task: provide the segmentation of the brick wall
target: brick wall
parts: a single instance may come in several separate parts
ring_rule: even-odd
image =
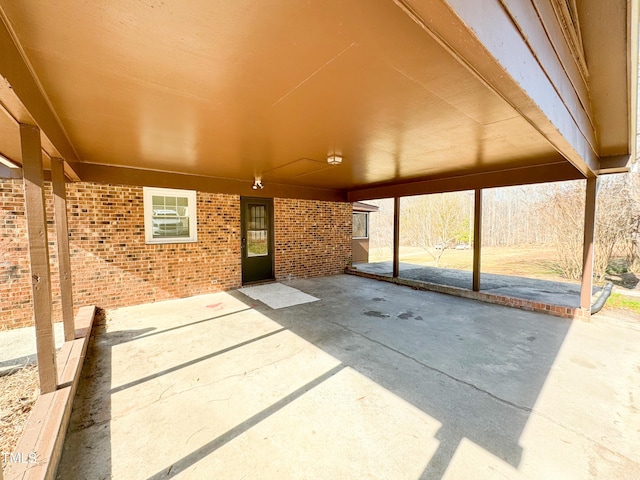
[[[295,277],[307,277],[331,275],[344,272],[351,258],[352,216],[352,205],[348,203],[325,202],[275,198],[274,203],[274,225],[276,243],[275,250],[275,275],[277,280]]]
[[[26,218],[24,214],[24,201],[22,181],[16,180],[7,180],[0,182],[0,328],[14,328],[30,324],[32,320],[32,305],[30,275],[30,265],[27,247],[27,232]]]
[[[110,308],[230,289],[240,285],[240,204],[238,196],[206,193],[197,193],[198,239],[197,243],[159,244],[149,245],[145,243],[142,187],[136,187],[73,183],[67,185],[67,204],[69,224],[71,263],[74,282],[74,303],[78,305],[94,304],[103,308]]]
[[[76,307],[89,304],[110,308],[231,289],[241,286],[240,237],[240,197],[236,195],[197,193],[198,243],[146,245],[144,235],[143,196],[141,187],[71,183],[66,186],[74,302]],[[277,280],[342,273],[351,258],[351,204],[343,203],[274,199],[276,248],[275,269]],[[0,180],[0,220],[2,227],[0,234],[0,328],[12,328],[32,324],[32,305],[28,249],[22,180]],[[55,321],[61,318],[56,244],[50,187],[47,183],[47,214],[52,276],[53,311]]]

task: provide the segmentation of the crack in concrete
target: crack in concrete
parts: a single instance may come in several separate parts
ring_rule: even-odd
[[[290,358],[302,352],[304,348],[296,351],[290,354],[277,359],[273,361],[243,372],[229,375],[211,382],[204,383],[190,386],[184,389],[174,392],[166,397],[162,397],[166,391],[173,387],[173,385],[170,386],[162,392],[159,398],[155,400],[152,404],[162,400],[166,400],[176,395],[180,395],[196,389],[207,387],[217,384],[231,378],[238,377],[243,377],[270,366]],[[213,401],[221,401],[217,399]]]
[[[456,377],[436,367],[426,364],[415,358],[401,351],[387,345],[377,340],[350,328],[330,320],[326,321],[344,329],[345,329],[351,332],[398,354],[416,363],[421,366],[444,376],[458,383],[463,384],[500,402],[508,405],[512,407],[529,413],[534,410],[529,407],[522,406],[508,400],[502,398],[471,383]]]
[[[401,351],[387,345],[377,340],[346,326],[330,320],[326,320],[327,322],[344,329],[354,334],[366,339],[406,358],[425,368],[444,376],[456,382],[469,387],[499,402],[524,412],[541,417],[561,428],[571,432],[581,438],[596,445],[605,450],[629,461],[633,461],[624,455],[610,449],[596,440],[581,432],[533,408],[520,405],[500,397],[473,384],[464,380],[458,378],[442,370],[424,363],[417,359]]]
[[[228,375],[220,379],[211,382],[190,386],[184,389],[175,392],[165,397],[163,395],[175,385],[170,385],[161,392],[160,396],[150,403],[146,403],[139,407],[117,416],[111,416],[110,418],[97,422],[91,420],[70,431],[76,432],[97,426],[101,426],[128,416],[146,408],[162,400],[167,400],[173,396],[180,395],[199,388],[208,387],[224,381],[230,378],[245,376],[264,368],[274,365],[284,360],[291,358],[305,350],[303,348],[268,363],[259,366],[245,372]],[[220,401],[229,400],[231,396],[221,399],[212,399],[208,401]]]

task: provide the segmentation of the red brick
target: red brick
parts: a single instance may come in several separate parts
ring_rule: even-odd
[[[110,308],[231,289],[241,286],[240,234],[240,196],[197,192],[198,243],[146,245],[144,235],[143,198],[141,187],[79,183],[71,183],[66,185],[74,301],[75,306],[91,304],[104,308]],[[277,280],[342,273],[351,257],[351,203],[282,199],[275,198],[274,202],[275,224],[275,275]],[[13,328],[32,324],[32,306],[28,249],[22,180],[1,180],[0,208],[0,327]],[[49,244],[51,261],[53,312],[55,321],[61,318],[56,239],[50,183],[46,187]]]

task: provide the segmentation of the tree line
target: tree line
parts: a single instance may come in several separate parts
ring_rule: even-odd
[[[482,246],[507,247],[521,245],[551,245],[555,247],[556,257],[555,268],[568,279],[577,279],[581,276],[585,194],[586,181],[576,181],[487,189],[482,192]],[[596,215],[595,276],[601,279],[610,271],[637,270],[640,266],[640,174],[630,173],[603,176],[599,179]],[[420,247],[432,256],[437,267],[444,250],[452,248],[465,248],[473,244],[474,191],[448,193],[403,197],[400,206],[400,244],[404,246]],[[366,202],[379,206],[380,211],[370,215],[370,235],[372,247],[393,247],[393,199],[384,199]]]

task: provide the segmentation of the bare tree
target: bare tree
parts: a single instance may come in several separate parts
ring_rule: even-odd
[[[579,279],[582,270],[585,181],[577,181],[488,189],[483,191],[483,246],[506,246],[527,244],[553,245],[556,252],[555,269],[568,279]],[[604,176],[600,178],[596,220],[595,277],[601,279],[610,271],[625,269],[640,270],[640,174],[633,173]],[[423,248],[433,259],[437,267],[445,251],[459,243],[472,243],[473,197],[467,191],[407,197],[401,199],[401,244]],[[371,217],[371,248],[391,248],[393,244],[393,198],[368,202],[380,206],[380,212]]]
[[[632,268],[637,261],[638,223],[640,219],[638,199],[640,195],[637,175],[613,175],[600,178],[596,209],[594,275],[598,280],[602,280],[610,269],[614,267],[615,259],[621,259],[623,264],[622,269]],[[554,243],[557,249],[557,267],[564,276],[571,279],[579,279],[582,273],[583,231],[585,185],[584,181],[554,184],[548,187],[548,194],[545,202],[540,204],[539,213],[546,219],[554,237]]]
[[[403,198],[400,209],[401,223],[401,235],[402,243],[423,248],[435,260],[435,267],[439,266],[440,259],[448,248],[452,248],[458,243],[469,242],[469,195],[462,192],[454,193],[444,193]]]

